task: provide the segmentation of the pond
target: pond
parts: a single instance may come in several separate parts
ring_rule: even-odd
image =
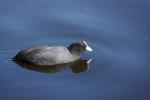
[[[69,0],[26,0],[22,1],[18,0],[1,0],[0,3],[0,98],[3,100],[72,100],[143,100],[150,100],[149,92],[150,94],[150,60],[150,19],[150,2],[146,0],[112,0],[114,1],[106,0],[77,0],[73,1]],[[68,67],[57,71],[46,71],[52,69],[41,69],[25,68],[7,59],[14,57],[21,49],[43,45],[59,45],[67,47],[73,42],[80,41],[83,40],[87,42],[93,50],[93,52],[85,52],[82,57],[84,59],[92,59],[87,69],[89,70],[80,71],[76,73]]]

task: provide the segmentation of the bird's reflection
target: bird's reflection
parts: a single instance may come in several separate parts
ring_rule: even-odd
[[[89,65],[92,60],[93,59],[86,60],[81,59],[77,60],[77,61],[65,64],[51,65],[41,66],[27,63],[15,60],[13,61],[16,63],[21,67],[27,69],[39,72],[46,73],[52,73],[59,72],[68,68],[69,68],[71,69],[73,73],[78,73],[86,71],[89,69]]]

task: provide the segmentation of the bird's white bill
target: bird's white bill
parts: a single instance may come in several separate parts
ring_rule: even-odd
[[[93,51],[91,47],[90,48],[84,40],[83,42],[86,46],[86,50],[89,51]]]
[[[87,51],[93,51],[92,48],[87,45],[86,48]]]

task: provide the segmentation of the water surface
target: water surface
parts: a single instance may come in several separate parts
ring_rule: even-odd
[[[150,20],[150,2],[147,0],[112,0],[114,1],[106,0],[77,0],[73,1],[67,0],[27,0],[23,1],[17,0],[1,0],[0,3],[0,75],[0,98],[3,100],[18,100],[16,99],[26,100],[90,100],[149,100],[150,86],[150,67],[149,69],[150,63],[149,61],[150,57]],[[90,64],[90,69],[81,73],[73,73],[69,68],[56,73],[43,73],[23,68],[11,61],[4,60],[13,57],[21,49],[45,44],[50,45],[56,45],[69,46],[72,42],[86,40],[95,52],[91,53],[84,53],[83,58],[89,59],[90,58],[94,58]]]

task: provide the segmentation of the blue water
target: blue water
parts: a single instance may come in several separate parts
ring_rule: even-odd
[[[75,100],[150,100],[150,66],[150,25],[150,1],[146,0],[73,0],[23,0],[0,0],[0,72],[0,98],[3,100]],[[92,53],[84,52],[84,58],[94,58],[90,64],[90,69],[84,72],[75,74],[68,69],[55,73],[42,73],[22,68],[14,62],[5,60],[5,59],[13,57],[21,49],[45,44],[52,45],[58,45],[67,46],[76,41],[80,41],[83,40],[87,41],[94,51]]]

